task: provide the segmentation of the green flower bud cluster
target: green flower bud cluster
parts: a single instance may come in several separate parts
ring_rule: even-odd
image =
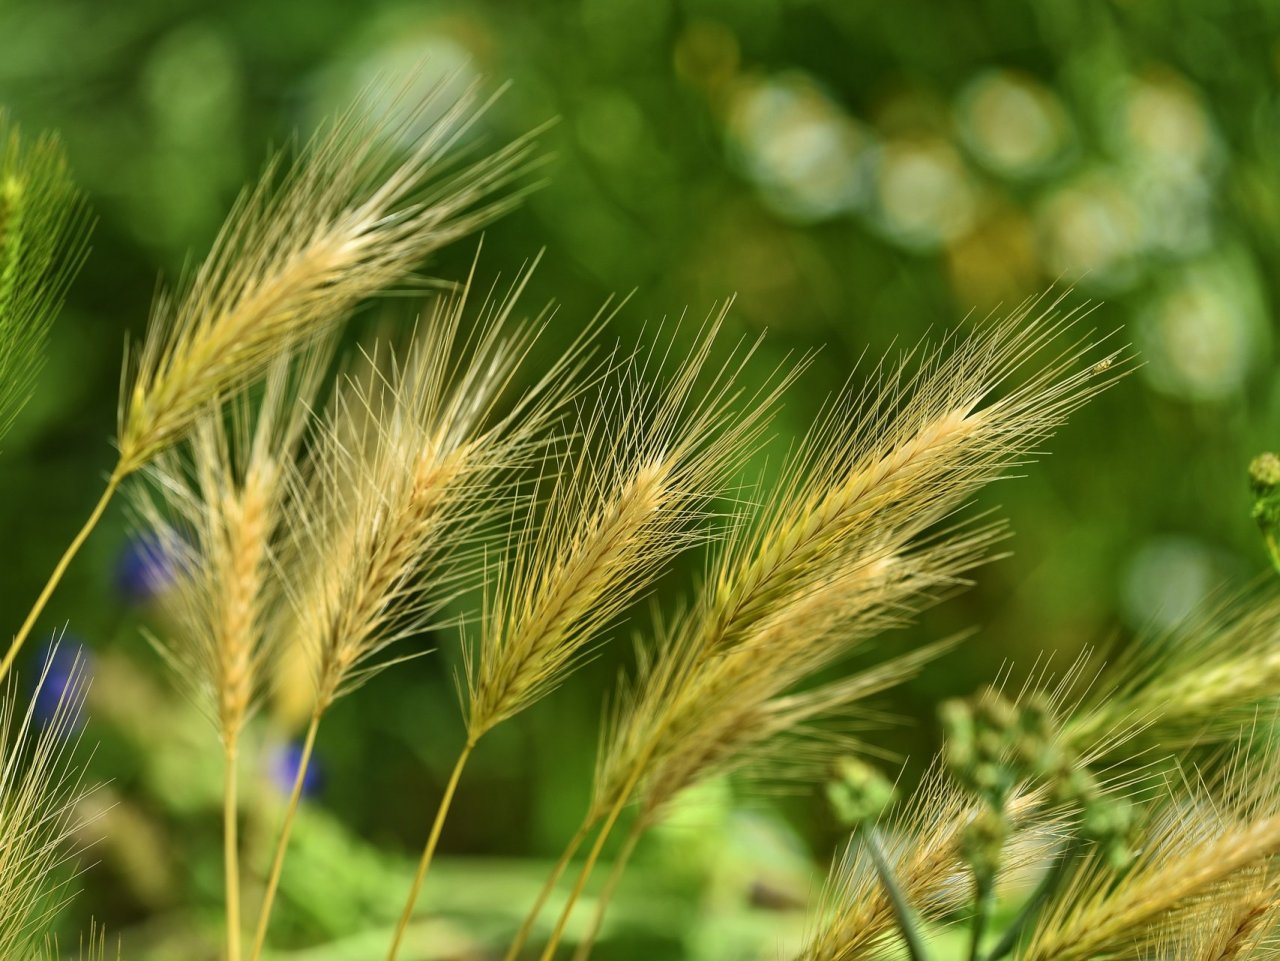
[[[833,765],[832,775],[825,787],[827,799],[838,821],[844,826],[851,829],[876,820],[890,807],[896,798],[896,789],[879,771],[854,757],[845,756],[836,760]]]
[[[1081,837],[1097,844],[1108,863],[1117,870],[1127,865],[1132,856],[1129,839],[1134,823],[1134,813],[1132,805],[1124,799],[1106,793],[1093,774],[1068,751],[1059,748],[1053,765],[1045,771],[1054,802],[1075,807],[1080,813],[1078,832]]]
[[[1121,867],[1130,859],[1128,839],[1133,823],[1133,810],[1127,801],[1108,795],[1094,776],[1057,735],[1057,727],[1049,700],[1035,693],[1016,705],[994,690],[987,690],[971,702],[951,701],[942,706],[942,721],[946,736],[945,761],[954,779],[984,803],[966,832],[965,855],[978,876],[993,874],[1010,827],[1005,809],[1010,790],[1019,782],[1042,781],[1048,785],[1053,801],[1080,811],[1079,835],[1098,844],[1111,864]]]
[[[997,870],[1002,850],[1011,828],[1005,809],[1008,794],[1022,776],[1018,747],[1022,739],[1022,716],[1013,704],[993,690],[986,690],[972,702],[954,700],[943,703],[940,714],[946,738],[944,760],[953,778],[982,802],[982,808],[966,828],[962,844],[963,855],[978,878],[993,878]]]

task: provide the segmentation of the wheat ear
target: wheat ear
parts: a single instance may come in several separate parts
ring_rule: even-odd
[[[321,718],[332,703],[393,661],[381,656],[396,642],[424,631],[457,591],[477,578],[484,564],[483,544],[489,525],[506,507],[491,493],[497,482],[534,456],[551,424],[565,383],[571,383],[582,358],[576,347],[504,411],[497,408],[540,325],[514,325],[512,315],[529,273],[520,274],[504,297],[491,290],[476,312],[471,302],[474,275],[456,294],[439,299],[403,358],[370,356],[365,375],[345,377],[306,462],[292,480],[292,547],[283,560],[293,618],[286,635],[309,652],[315,671],[315,697],[304,750],[277,843],[255,937],[254,959],[261,953],[297,807]]]
[[[739,524],[726,543],[706,593],[672,639],[660,645],[656,668],[644,670],[638,692],[623,701],[602,756],[591,820],[611,821],[643,782],[644,810],[653,812],[692,781],[761,757],[814,717],[840,710],[878,685],[857,680],[797,698],[788,691],[852,647],[962,582],[964,573],[981,560],[998,530],[989,527],[925,536],[973,492],[1018,461],[1109,381],[1114,359],[1107,355],[1093,367],[1080,363],[1080,345],[1063,346],[1016,387],[1005,383],[1057,343],[1073,321],[1032,302],[1002,321],[917,359],[879,368],[862,392],[849,392],[815,429],[766,506],[759,524]],[[889,673],[898,679],[910,672],[904,663]]]
[[[238,201],[206,260],[177,294],[158,297],[141,351],[127,364],[118,415],[117,462],[98,503],[53,570],[0,665],[3,679],[69,564],[100,519],[123,480],[182,439],[205,410],[261,375],[277,357],[289,354],[332,329],[357,303],[401,280],[429,254],[501,213],[511,199],[489,199],[527,168],[533,144],[526,138],[456,171],[449,168],[457,146],[484,106],[474,86],[451,100],[444,84],[416,110],[371,127],[361,119],[361,104],[311,141],[287,173],[283,155],[269,163],[259,185]],[[396,159],[395,139],[425,115],[436,117],[404,160]]]
[[[26,958],[39,956],[44,931],[69,897],[68,886],[75,874],[64,875],[73,856],[67,853],[67,842],[84,826],[76,812],[79,801],[89,793],[76,757],[81,715],[87,684],[84,662],[77,655],[63,679],[50,677],[56,651],[50,652],[38,680],[35,694],[25,708],[19,705],[11,679],[0,702],[0,796],[3,800],[3,816],[0,820],[0,958]],[[35,716],[35,702],[46,685],[63,682],[52,715],[41,723]]]
[[[1096,858],[1089,859],[1041,919],[1022,957],[1026,961],[1077,961],[1123,951],[1137,951],[1164,937],[1182,941],[1186,931],[1202,925],[1235,896],[1234,886],[1246,881],[1280,851],[1280,814],[1275,813],[1274,784],[1258,780],[1259,793],[1223,802],[1193,797],[1189,804],[1176,795],[1154,816],[1143,837],[1137,862],[1119,877]]]
[[[1130,728],[1148,740],[1167,745],[1190,746],[1234,738],[1250,721],[1255,711],[1280,690],[1280,653],[1275,640],[1280,636],[1280,596],[1270,586],[1264,586],[1209,606],[1165,637],[1147,639],[1116,660],[1069,723],[1066,731],[1074,744],[1091,747],[1114,731]]]
[[[270,569],[279,545],[286,476],[306,427],[329,350],[314,350],[296,364],[286,357],[275,363],[255,412],[244,397],[232,406],[230,428],[221,407],[214,407],[194,426],[188,449],[166,452],[150,468],[156,495],[143,501],[141,509],[162,562],[173,567],[178,582],[161,598],[170,636],[155,643],[210,717],[222,741],[224,760],[224,856],[228,958],[238,961],[241,951],[238,834],[238,749],[241,731],[258,697],[267,662],[274,658],[272,622],[281,617],[284,596]]]
[[[578,420],[579,457],[553,466],[558,475],[540,521],[531,519],[517,538],[487,603],[477,653],[467,652],[465,684],[467,738],[455,774],[479,740],[495,726],[526,709],[560,683],[612,619],[645,589],[672,556],[706,538],[705,517],[714,499],[725,489],[732,466],[751,448],[789,375],[777,379],[734,417],[736,369],[745,360],[736,353],[715,374],[705,371],[725,313],[721,310],[704,330],[692,355],[661,382],[665,357],[652,351],[626,359],[615,371],[616,389],[608,389]],[[387,959],[393,961],[428,870],[452,794],[439,807]],[[696,388],[709,377],[701,402],[694,400]]]

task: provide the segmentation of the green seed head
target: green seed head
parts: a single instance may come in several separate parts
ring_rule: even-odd
[[[826,797],[841,825],[852,828],[876,819],[895,801],[896,791],[892,784],[874,768],[853,757],[840,757],[833,766],[833,775],[826,785]]]

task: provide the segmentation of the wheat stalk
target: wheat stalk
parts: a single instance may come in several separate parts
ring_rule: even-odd
[[[275,656],[273,627],[280,618],[285,597],[271,569],[280,545],[286,478],[304,433],[329,352],[316,349],[295,366],[287,356],[274,364],[256,412],[243,397],[233,406],[230,430],[221,408],[215,406],[194,426],[188,451],[165,453],[151,468],[156,495],[140,505],[161,559],[176,570],[177,583],[161,598],[170,637],[156,642],[182,683],[189,688],[212,719],[222,741],[224,757],[224,859],[228,956],[234,961],[240,957],[240,911],[237,804],[238,746],[242,729],[258,697],[268,662]]]

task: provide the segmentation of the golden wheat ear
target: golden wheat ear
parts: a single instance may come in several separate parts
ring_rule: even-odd
[[[512,195],[501,193],[530,167],[534,146],[525,138],[459,169],[456,159],[461,143],[486,106],[475,85],[455,96],[444,81],[423,104],[373,124],[363,119],[370,105],[362,102],[309,143],[290,167],[283,156],[271,161],[259,185],[240,199],[204,263],[175,295],[160,298],[121,401],[118,437],[121,473],[129,473],[181,438],[207,405],[259,375],[275,358],[305,344],[337,323],[360,301],[404,279],[427,255],[482,225],[510,205]],[[432,118],[405,157],[398,150],[399,138],[425,117]]]
[[[482,578],[491,526],[510,512],[515,477],[543,449],[587,362],[586,343],[579,341],[530,388],[512,398],[513,378],[546,320],[519,323],[513,317],[532,266],[502,291],[496,282],[485,295],[475,289],[474,273],[455,295],[438,297],[406,352],[368,353],[360,370],[343,377],[307,459],[292,478],[288,514],[292,545],[282,561],[292,618],[281,633],[308,656],[315,674],[314,707],[255,939],[254,958],[261,953],[293,815],[321,717],[332,703],[396,660],[384,655],[391,646],[436,625],[447,603]]]
[[[1232,741],[1280,691],[1280,594],[1268,584],[1212,604],[1164,637],[1149,638],[1132,645],[1101,675],[1065,731],[1079,751],[1091,750],[1118,731],[1130,731],[1141,743],[1183,748]]]
[[[580,892],[602,842],[623,808],[638,793],[650,818],[674,795],[702,777],[768,758],[817,717],[842,710],[876,684],[864,678],[796,695],[805,680],[844,657],[854,646],[957,588],[1000,536],[999,527],[968,527],[948,520],[976,491],[1027,457],[1076,409],[1116,378],[1119,355],[1072,333],[1079,311],[1059,312],[1060,299],[1029,301],[1006,318],[988,321],[968,335],[948,337],[938,349],[918,348],[897,364],[886,360],[860,388],[847,390],[819,421],[770,492],[757,517],[732,525],[703,594],[662,644],[637,688],[623,702],[602,749],[593,802],[583,827],[604,823],[574,890]],[[507,953],[511,961],[527,936],[541,898]],[[568,917],[566,908],[544,956],[549,957]],[[889,675],[900,679],[917,666],[904,662]],[[791,752],[801,759],[816,739]]]
[[[535,147],[527,137],[459,169],[454,161],[461,142],[485,107],[474,86],[455,97],[443,81],[434,95],[404,116],[370,124],[363,121],[364,103],[312,140],[289,170],[282,156],[271,163],[258,186],[240,199],[206,260],[177,294],[158,298],[141,351],[126,363],[118,414],[118,461],[99,500],[59,560],[0,664],[1,679],[9,670],[74,556],[95,528],[123,480],[182,439],[206,410],[261,376],[276,358],[292,353],[333,328],[362,300],[400,281],[429,254],[484,223],[510,205],[513,195],[502,191],[529,168]],[[395,143],[418,117],[432,119],[405,157]]]
[[[1109,354],[1103,372],[1086,345],[1069,338],[1072,317],[1034,314],[1030,305],[1009,318],[896,366],[881,366],[862,390],[848,392],[819,423],[765,501],[758,517],[734,524],[715,563],[709,584],[675,636],[660,647],[659,666],[627,701],[603,760],[607,796],[665,769],[655,801],[694,778],[693,759],[713,770],[735,757],[728,741],[764,745],[765,730],[819,708],[837,709],[839,686],[801,702],[787,698],[796,686],[878,633],[964,584],[969,571],[984,560],[1001,534],[1000,526],[956,524],[947,520],[973,493],[1031,452],[1073,410],[1102,388],[1115,371]],[[759,737],[747,736],[749,717],[759,728]],[[596,799],[607,807],[614,797]]]
[[[669,559],[712,534],[707,522],[717,499],[729,492],[734,467],[752,450],[780,394],[799,369],[783,370],[743,404],[735,383],[737,370],[754,349],[737,350],[717,369],[710,366],[713,345],[724,318],[722,310],[705,325],[689,358],[672,364],[675,339],[624,358],[600,385],[599,393],[582,404],[568,448],[544,465],[544,475],[555,478],[540,514],[531,512],[513,538],[487,596],[477,649],[464,646],[463,695],[467,735],[433,823],[387,959],[394,961],[427,873],[462,770],[480,737],[549,693],[581,662],[606,626],[648,587]]]
[[[1080,961],[1095,957],[1144,956],[1161,944],[1178,946],[1171,956],[1193,957],[1192,948],[1205,937],[1230,947],[1234,932],[1252,938],[1247,928],[1255,911],[1269,911],[1265,889],[1275,881],[1275,856],[1280,853],[1280,811],[1274,755],[1267,764],[1246,763],[1231,766],[1226,780],[1206,785],[1187,779],[1167,785],[1163,803],[1150,806],[1133,862],[1120,872],[1097,855],[1086,858],[1040,917],[1021,957],[1027,961]],[[1221,938],[1211,932],[1226,929]]]
[[[779,395],[795,373],[784,372],[736,412],[739,397],[734,378],[745,356],[738,350],[716,370],[710,369],[713,345],[724,316],[722,311],[705,327],[692,354],[669,373],[671,345],[626,357],[597,397],[580,407],[573,447],[550,462],[551,491],[538,517],[531,517],[515,539],[488,595],[478,648],[468,654],[465,691],[468,736],[471,742],[550,692],[579,663],[604,628],[648,587],[672,557],[709,537],[714,530],[706,523],[718,498],[730,492],[733,469],[753,447]]]
[[[504,294],[494,288],[475,306],[472,280],[457,295],[439,299],[405,353],[368,354],[362,374],[344,377],[302,473],[294,479],[290,516],[296,533],[287,563],[296,633],[314,654],[320,709],[367,679],[385,660],[379,656],[397,641],[422,633],[453,598],[479,581],[493,524],[511,509],[505,482],[541,450],[582,359],[576,350],[554,365],[540,384],[512,400],[513,377],[544,322],[518,323],[512,317],[530,271],[524,271]]]
[[[142,536],[172,584],[157,597],[164,625],[154,642],[199,707],[209,716],[225,745],[232,747],[260,698],[279,636],[275,630],[287,599],[275,570],[283,545],[288,483],[333,351],[327,343],[273,363],[261,393],[237,397],[226,409],[215,405],[201,414],[185,444],[158,457],[147,470],[150,484],[134,497]]]
[[[163,453],[149,466],[155,495],[141,501],[140,511],[149,529],[143,536],[156,564],[166,567],[174,583],[159,596],[166,617],[165,638],[154,642],[219,732],[224,752],[224,846],[228,958],[240,959],[240,920],[238,810],[238,753],[241,732],[258,700],[268,668],[278,655],[280,634],[275,630],[284,612],[285,592],[273,569],[280,553],[288,476],[311,417],[317,391],[331,355],[329,348],[313,345],[296,360],[287,355],[273,362],[260,398],[239,395],[226,410],[216,404],[197,420],[187,444]]]
[[[47,655],[31,700],[23,707],[12,679],[7,683],[0,705],[0,804],[4,805],[0,826],[0,958],[27,958],[39,956],[54,918],[73,895],[76,852],[73,839],[85,826],[79,802],[90,793],[77,755],[83,705],[88,682],[84,658],[61,651],[55,641]]]

